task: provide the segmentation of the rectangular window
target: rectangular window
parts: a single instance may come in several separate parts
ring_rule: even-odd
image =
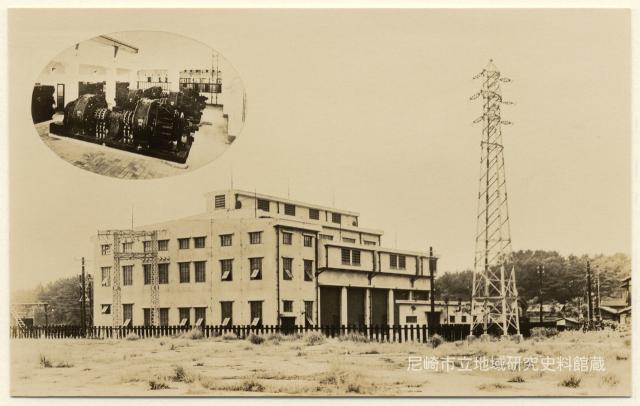
[[[396,300],[409,300],[410,294],[411,293],[407,290],[396,290],[394,295]]]
[[[320,234],[320,238],[323,240],[327,240],[329,241],[333,240],[333,236],[332,235]]]
[[[179,245],[179,249],[189,249],[190,243],[190,239],[188,238],[179,238],[178,241]]]
[[[250,279],[253,280],[261,280],[262,278],[262,258],[249,258],[250,266]]]
[[[358,250],[352,250],[351,255],[352,253],[352,265],[360,265],[361,263],[360,259],[361,255],[361,252]]]
[[[292,243],[292,233],[287,232],[283,232],[282,236],[283,240],[282,243],[286,245],[291,245]]]
[[[417,316],[406,316],[406,323],[417,323]]]
[[[413,299],[416,300],[429,300],[429,291],[413,291]]]
[[[227,234],[223,235],[220,235],[220,245],[224,247],[225,246],[232,246],[232,240],[233,234]]]
[[[221,280],[224,281],[232,281],[233,260],[231,259],[222,259],[224,260],[220,260],[221,268]]]
[[[233,325],[233,302],[229,301],[225,301],[221,302],[221,324],[224,326],[229,326]]]
[[[319,215],[320,217],[319,210],[317,209],[309,209],[309,217],[310,219],[319,220]]]
[[[406,257],[403,255],[399,255],[398,258],[398,268],[401,269],[406,269]]]
[[[295,205],[291,204],[284,204],[284,214],[286,215],[295,216],[296,210],[296,209]]]
[[[283,312],[290,313],[294,312],[293,311],[293,301],[289,300],[283,300]]]
[[[169,309],[167,308],[160,308],[159,311],[159,322],[160,326],[168,326],[169,324]]]
[[[146,252],[151,252],[152,250],[152,241],[143,241],[143,251]]]
[[[111,267],[101,267],[101,286],[105,287],[109,287],[111,284],[110,279],[110,275]]]
[[[257,208],[260,210],[269,212],[270,210],[270,201],[263,199],[258,199],[257,202]]]
[[[151,284],[151,264],[143,264],[143,273],[144,285],[148,285]]]
[[[179,308],[179,317],[180,321],[179,325],[182,326],[190,326],[190,312],[191,308]]]
[[[164,239],[166,240],[158,240],[158,251],[168,251],[168,248],[169,240]]]
[[[467,321],[467,317],[466,315],[462,315],[461,318],[461,323],[466,323]]]
[[[122,305],[123,309],[123,326],[132,326],[133,324],[133,304],[124,304]]]
[[[261,326],[262,324],[262,301],[251,301],[249,302],[250,306],[251,324],[253,326]]]
[[[449,323],[455,323],[455,315],[450,315],[449,318]]]
[[[342,240],[343,242],[348,243],[355,243],[356,241],[355,239],[346,237],[343,237]]]
[[[390,264],[390,268],[393,269],[397,269],[398,263],[398,256],[393,254],[390,254],[389,256]]]
[[[349,249],[343,248],[341,250],[341,256],[342,264],[346,265],[350,265],[351,263],[351,254]]]
[[[376,245],[376,242],[374,241],[364,240],[364,245]]]
[[[307,247],[312,247],[313,245],[313,236],[308,235],[304,235],[304,246]]]
[[[341,214],[339,213],[332,213],[332,222],[335,223],[340,224],[341,222]]]
[[[111,304],[102,304],[101,307],[101,313],[104,314],[111,314]]]
[[[122,245],[122,252],[125,253],[131,253],[133,249],[133,242],[123,242]]]
[[[308,327],[313,325],[313,314],[314,302],[312,301],[304,301],[305,315],[305,325]]]
[[[282,257],[283,265],[283,279],[286,280],[292,280],[293,278],[292,265],[293,259],[291,258],[286,258]]]
[[[261,244],[261,240],[262,232],[250,232],[249,234],[250,240],[250,244]]]
[[[195,310],[195,325],[198,326],[205,326],[206,324],[206,307],[196,307]]]
[[[101,254],[104,255],[109,255],[111,252],[111,245],[107,244],[102,244],[101,247]]]
[[[144,322],[144,326],[151,326],[151,309],[147,308],[143,308],[143,314]]]
[[[307,281],[312,281],[313,279],[313,261],[311,260],[306,260],[305,258],[304,263],[304,280]]]
[[[214,199],[215,205],[215,209],[224,209],[226,205],[225,202],[225,195],[216,195]]]
[[[127,286],[133,284],[133,265],[122,266],[123,276],[123,285]]]
[[[195,263],[194,261],[195,273],[195,282],[198,283],[202,283],[206,281],[206,261],[196,261]]]
[[[179,267],[179,277],[180,283],[189,283],[190,281],[190,263],[188,262],[180,262],[178,263]]]
[[[197,248],[205,248],[206,238],[206,236],[203,236],[199,237],[195,237],[194,240],[194,247]]]
[[[159,284],[168,284],[169,278],[169,264],[167,263],[161,263],[163,264],[158,264],[158,268]]]

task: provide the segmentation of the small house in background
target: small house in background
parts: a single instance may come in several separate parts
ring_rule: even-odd
[[[581,328],[582,327],[582,323],[578,320],[573,318],[563,317],[561,319],[557,320],[556,324],[556,328],[560,331],[569,330],[577,330]]]
[[[543,322],[556,322],[564,317],[563,314],[565,304],[552,303],[550,304],[543,304],[542,309],[543,318]],[[533,322],[539,322],[540,316],[540,304],[531,304],[526,311],[526,317]]]
[[[610,320],[625,324],[630,325],[631,321],[631,276],[621,279],[620,292],[619,290],[620,296],[613,298],[604,298],[599,308],[603,320]]]
[[[439,324],[471,324],[470,302],[466,301],[452,300],[448,301],[442,300],[436,300],[434,308],[435,312],[438,316]],[[400,325],[409,324],[417,324],[419,325],[428,324],[429,316],[431,312],[430,301],[426,297],[425,300],[402,301],[398,300],[398,309],[399,315],[398,320]]]

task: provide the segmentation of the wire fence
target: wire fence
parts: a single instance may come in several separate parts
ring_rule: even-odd
[[[219,336],[227,334],[233,334],[238,338],[244,339],[251,334],[259,335],[282,334],[304,334],[312,332],[317,332],[329,337],[338,337],[354,334],[365,337],[371,341],[384,342],[429,342],[432,335],[437,334],[447,341],[464,340],[470,333],[470,324],[444,324],[430,328],[426,325],[411,324],[407,325],[380,326],[376,325],[368,326],[290,326],[268,325],[257,326],[243,325],[226,326],[218,325],[209,325],[197,327],[187,326],[134,326],[130,327],[96,326],[84,328],[80,326],[43,326],[25,327],[11,326],[10,331],[10,338],[18,339],[123,339],[132,334],[136,335],[141,339],[157,337],[176,337],[198,328],[206,338]]]

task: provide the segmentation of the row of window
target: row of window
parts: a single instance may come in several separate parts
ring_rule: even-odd
[[[360,250],[351,249],[345,248],[341,248],[341,259],[343,265],[351,265],[358,266],[362,263],[360,259],[361,255]],[[391,269],[406,269],[406,256],[402,255],[391,254],[389,257],[389,265]]]
[[[214,198],[214,209],[222,209],[226,208],[226,195],[216,195]],[[271,201],[264,199],[257,199],[256,206],[258,210],[269,212],[271,209]],[[284,215],[296,216],[296,205],[288,203],[284,203]],[[318,220],[320,219],[320,210],[309,207],[308,212],[309,219]],[[331,213],[331,221],[334,223],[340,224],[342,220],[340,213]]]
[[[182,250],[186,249],[190,249],[192,238],[194,248],[205,248],[206,244],[206,235],[201,237],[185,238],[178,238],[178,248]],[[397,255],[392,255],[391,264],[392,268],[404,269],[405,257]],[[253,245],[262,243],[262,231],[249,232],[249,243]],[[223,234],[219,235],[221,247],[233,246],[233,234]],[[289,232],[282,232],[282,243],[285,245],[292,245],[293,241],[293,233]],[[157,251],[169,251],[169,239],[157,241],[158,246]],[[122,245],[122,253],[133,253],[133,242],[124,242]],[[306,247],[313,247],[313,236],[304,234],[303,237],[303,245]],[[101,244],[101,255],[111,255],[111,244]],[[152,241],[143,241],[143,248],[144,252],[153,252]],[[356,239],[343,236],[342,241],[348,243],[355,243]],[[320,239],[333,240],[333,236],[324,234],[320,234]],[[372,241],[364,240],[364,245],[376,245],[376,242]]]
[[[407,315],[405,319],[406,323],[409,324],[415,324],[418,322],[417,317],[418,316],[412,315]],[[460,318],[459,322],[462,323],[467,323],[467,316],[465,315],[461,315]],[[450,317],[449,315],[449,323],[453,323],[454,324],[456,323],[456,319],[455,315],[451,315]]]
[[[262,258],[249,258],[250,264],[250,280],[262,280]],[[233,281],[233,259],[220,260],[221,266],[221,281]],[[293,265],[293,258],[282,257],[283,280],[294,280]],[[303,259],[303,277],[305,281],[313,281],[314,269],[313,260]]]
[[[193,248],[206,248],[206,236],[199,236],[201,237],[185,238],[178,238],[178,249],[191,249],[191,241],[193,238]],[[258,231],[256,232],[249,232],[249,240],[250,244],[262,244],[262,232]],[[220,236],[220,246],[231,246],[233,242],[233,234],[225,234]],[[167,239],[157,241],[157,251],[169,251],[169,240]],[[122,242],[122,253],[129,253],[133,252],[133,242]],[[112,252],[112,246],[109,244],[101,244],[101,255],[110,255]],[[152,241],[143,241],[143,252],[152,252],[153,250]]]
[[[263,259],[262,257],[249,258],[250,280],[261,280]],[[224,259],[220,260],[221,278],[222,281],[233,281],[233,259]],[[191,262],[178,262],[179,279],[180,283],[191,283]],[[206,282],[206,261],[194,261],[194,274],[196,283],[201,283]],[[122,268],[122,286],[133,286],[133,265],[124,265]],[[169,284],[169,263],[162,263],[158,265],[158,284]],[[283,257],[283,280],[291,280],[294,278],[293,269],[293,258],[289,258]],[[313,260],[303,260],[304,281],[312,281],[314,273],[313,266]],[[106,287],[111,286],[111,267],[101,267],[101,286]],[[143,264],[143,281],[145,285],[152,284],[152,269],[150,264]]]
[[[293,239],[293,233],[289,232],[282,232],[282,241],[283,245],[292,245]],[[313,236],[304,234],[306,235],[303,235],[303,245],[306,247],[313,247]]]
[[[263,315],[263,301],[248,301],[251,324],[253,326],[258,326],[262,325]],[[221,301],[221,323],[224,327],[233,325],[234,301]],[[192,322],[191,317],[191,307],[177,307],[178,315],[179,325],[185,326],[190,326]],[[133,318],[133,304],[122,304],[123,324],[126,326],[136,325]],[[195,321],[196,326],[206,325],[206,307],[194,307]],[[303,301],[305,319],[306,324],[313,324],[313,315],[314,301]],[[170,308],[159,308],[159,326],[169,326],[169,314]],[[143,322],[145,326],[151,325],[151,308],[143,308]],[[282,300],[283,312],[288,313],[293,313],[293,300]],[[101,304],[101,313],[107,315],[111,314],[111,304]]]

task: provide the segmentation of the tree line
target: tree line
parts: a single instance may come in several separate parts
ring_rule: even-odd
[[[599,272],[601,298],[617,297],[621,279],[631,274],[631,262],[629,256],[621,253],[612,255],[580,256],[570,255],[565,257],[554,251],[529,250],[514,251],[513,262],[516,272],[516,281],[519,298],[528,302],[536,302],[539,298],[539,280],[537,269],[539,265],[544,265],[544,274],[542,280],[542,292],[545,303],[567,303],[581,297],[586,297],[587,287],[586,267],[589,260],[592,273],[592,286],[595,290],[595,274]],[[473,270],[465,270],[458,272],[446,272],[436,279],[436,298],[441,299],[459,300],[470,301],[473,275]]]

